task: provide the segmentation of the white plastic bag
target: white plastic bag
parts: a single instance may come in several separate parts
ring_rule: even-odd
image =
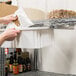
[[[24,29],[25,27],[29,27],[30,25],[34,25],[33,24],[29,18],[27,16],[22,8],[19,8],[15,13],[16,16],[17,14],[20,24],[20,26],[17,26],[12,22],[8,24],[6,29],[13,28],[18,29],[19,27],[19,30],[22,26]],[[25,40],[26,36],[25,38],[26,34],[26,31],[22,31],[19,36],[14,39],[16,40],[10,41],[5,41],[1,47],[7,48],[5,47],[12,48],[20,48],[18,47],[23,48],[26,46],[26,38]]]

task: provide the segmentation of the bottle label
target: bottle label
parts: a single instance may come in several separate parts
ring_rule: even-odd
[[[23,72],[23,67],[20,63],[19,68],[19,72]]]
[[[12,72],[13,71],[13,67],[12,64],[9,64],[9,71]]]
[[[9,51],[8,52],[8,48],[5,48],[5,55],[7,55]]]
[[[23,65],[23,70],[26,71],[27,70],[26,65]]]
[[[19,72],[19,71],[18,68],[19,70],[18,66],[13,66],[13,74],[18,74]]]
[[[31,64],[28,63],[27,68],[29,72],[31,69]]]

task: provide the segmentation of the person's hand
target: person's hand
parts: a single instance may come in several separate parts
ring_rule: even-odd
[[[17,18],[17,16],[15,16],[13,14],[0,18],[1,21],[0,22],[4,24],[7,24],[11,22],[12,21],[16,20]]]
[[[10,41],[14,40],[16,36],[20,33],[20,31],[15,29],[16,28],[11,28],[13,29],[9,29],[2,33],[6,41]]]

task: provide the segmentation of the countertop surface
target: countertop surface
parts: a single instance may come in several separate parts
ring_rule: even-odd
[[[37,72],[31,71],[33,72],[21,73],[17,75],[9,74],[9,76],[76,76],[76,75],[68,74],[62,74],[50,72],[48,72],[36,71]]]

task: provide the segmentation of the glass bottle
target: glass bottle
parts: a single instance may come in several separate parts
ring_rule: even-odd
[[[27,71],[31,71],[31,61],[29,57],[27,57],[26,60]]]
[[[5,65],[5,76],[8,76],[8,61],[7,63],[8,59],[9,58],[6,58]]]
[[[23,72],[27,72],[26,61],[26,59],[24,57],[22,60],[23,70]]]
[[[13,71],[13,53],[11,51],[10,56],[11,54],[10,58],[9,67],[9,72],[12,73]]]
[[[23,68],[22,61],[21,52],[18,52],[18,63],[19,69],[19,73],[22,73],[23,72]]]
[[[15,74],[15,75],[19,73],[19,69],[17,60],[14,60],[13,67],[13,74]]]
[[[5,76],[8,76],[8,66],[5,65]]]

